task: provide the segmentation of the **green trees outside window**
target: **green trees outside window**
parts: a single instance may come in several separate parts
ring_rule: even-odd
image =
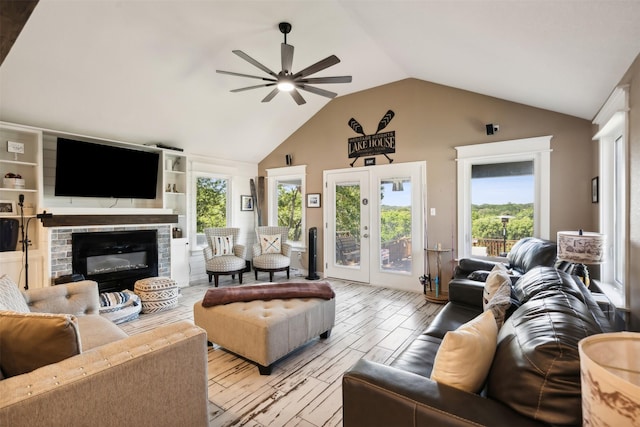
[[[205,177],[197,177],[196,182],[196,215],[197,233],[204,233],[204,228],[215,227],[227,227],[227,194],[228,182],[226,179]]]

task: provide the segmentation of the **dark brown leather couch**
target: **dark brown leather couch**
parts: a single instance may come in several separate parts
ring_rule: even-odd
[[[424,332],[398,356],[390,366],[362,359],[343,375],[343,422],[345,427],[363,426],[467,426],[472,425],[505,426],[576,425],[581,424],[581,404],[578,341],[589,335],[611,331],[611,327],[602,311],[578,278],[553,267],[533,267],[515,283],[512,295],[518,302],[499,332],[496,353],[483,391],[477,395],[430,380],[434,359],[445,333],[481,314],[484,283],[467,280],[451,282],[449,288],[450,300]]]

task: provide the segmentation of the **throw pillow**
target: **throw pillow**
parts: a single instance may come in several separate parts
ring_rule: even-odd
[[[510,279],[507,273],[506,267],[501,264],[497,264],[491,271],[487,277],[484,288],[483,295],[483,309],[486,310],[486,307],[489,301],[498,290],[504,283],[510,283]]]
[[[234,244],[233,239],[233,235],[229,235],[227,236],[216,236],[212,237],[213,243],[212,247],[214,251],[213,256],[216,257],[216,256],[231,255],[233,254],[233,248]]]
[[[55,363],[81,353],[81,346],[76,317],[70,314],[20,313],[9,311],[1,311],[0,316],[0,367],[6,378],[29,372],[43,366]]]
[[[281,253],[281,236],[278,234],[274,235],[261,235],[260,238],[261,249],[263,254],[274,253]]]
[[[436,354],[431,377],[434,381],[454,387],[472,393],[478,393],[482,388],[490,369],[496,348],[498,329],[493,315],[490,311],[486,311],[461,326],[457,329],[446,333]]]
[[[511,281],[505,266],[497,264],[488,275],[483,294],[483,310],[492,312],[496,321],[498,329],[502,326],[507,311],[511,304]]]
[[[485,270],[478,270],[471,272],[467,277],[468,279],[476,281],[486,282],[488,276],[490,272]]]
[[[0,277],[0,310],[9,310],[24,313],[28,313],[30,310],[16,283],[8,276],[5,274]]]

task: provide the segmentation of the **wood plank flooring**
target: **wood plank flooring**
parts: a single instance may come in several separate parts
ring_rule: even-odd
[[[329,279],[336,293],[336,323],[328,340],[316,338],[275,364],[271,376],[261,376],[255,365],[215,345],[208,350],[208,391],[211,426],[248,426],[252,427],[283,426],[317,427],[322,426],[342,426],[342,399],[341,382],[342,374],[361,358],[388,364],[423,330],[443,306],[427,302],[421,292],[415,293]],[[178,307],[170,311],[152,314],[142,314],[139,319],[119,325],[125,332],[132,335],[183,319],[193,320],[193,304],[201,299],[210,285],[205,279],[182,289]],[[228,277],[220,277],[220,286],[237,286],[239,282]],[[256,283],[251,272],[245,276],[244,284]],[[276,274],[275,281],[287,281],[284,275]],[[305,279],[293,276],[292,280]]]

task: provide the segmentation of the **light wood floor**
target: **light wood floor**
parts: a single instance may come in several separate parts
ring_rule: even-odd
[[[361,358],[388,364],[419,334],[423,331],[442,306],[426,302],[418,284],[416,293],[401,291],[330,279],[336,294],[336,321],[329,340],[316,338],[275,364],[271,376],[261,376],[255,365],[215,345],[208,350],[208,390],[211,426],[342,426],[342,399],[341,382],[342,374]],[[130,336],[181,319],[193,320],[192,305],[201,299],[209,286],[206,279],[182,289],[178,308],[166,312],[140,315],[140,319],[119,325]],[[228,276],[220,278],[220,286],[235,286],[238,282]],[[252,273],[244,275],[244,284],[256,283]],[[286,281],[284,274],[277,272],[274,281]],[[306,280],[301,277],[292,276],[291,280]]]

